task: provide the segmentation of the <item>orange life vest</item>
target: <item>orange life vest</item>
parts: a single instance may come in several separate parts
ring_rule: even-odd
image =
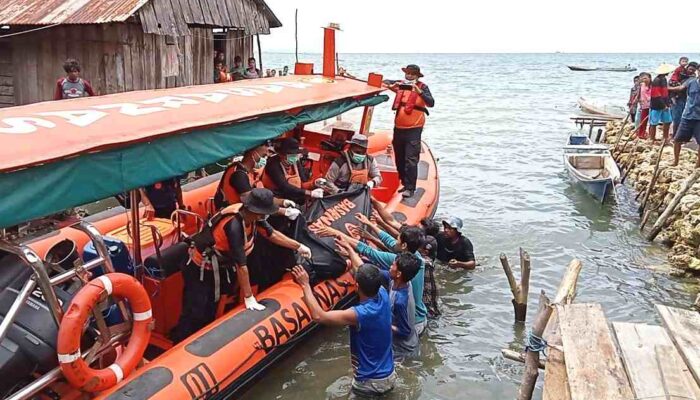
[[[238,203],[227,207],[223,209],[209,220],[200,234],[204,234],[207,229],[209,230],[213,239],[213,245],[206,249],[201,248],[196,245],[192,247],[190,256],[193,262],[204,269],[213,269],[209,259],[214,256],[219,257],[219,263],[227,266],[231,266],[229,254],[230,254],[230,248],[228,239],[225,230],[226,225],[232,220],[240,215],[242,204]],[[256,224],[248,226],[241,217],[241,224],[243,225],[244,249],[246,256],[253,252]]]
[[[296,163],[290,166],[284,165],[280,159],[280,167],[282,168],[286,181],[293,186],[300,188],[303,188],[301,177]],[[262,182],[264,187],[273,191],[274,192],[278,190],[277,186],[267,173],[263,172]]]
[[[417,92],[410,90],[398,90],[391,110],[396,111],[395,122],[395,127],[405,129],[425,126],[425,117],[428,112],[425,102]],[[417,82],[416,85],[419,89],[423,89],[424,85],[422,82]]]
[[[230,183],[230,179],[233,174],[241,168],[246,172],[251,188],[262,187],[260,176],[261,174],[254,170],[248,171],[242,163],[239,162],[231,164],[225,171],[219,184],[217,191],[221,192],[225,201],[229,204],[236,204],[241,202],[240,194],[236,190]]]
[[[369,183],[369,174],[370,156],[366,156],[366,157],[359,169],[354,169],[354,164],[352,163],[348,152],[343,152],[350,172],[349,184],[361,184],[363,185]]]

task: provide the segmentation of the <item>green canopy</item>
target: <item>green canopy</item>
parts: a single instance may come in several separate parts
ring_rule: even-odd
[[[378,95],[359,100],[346,99],[307,108],[296,114],[276,114],[208,129],[191,131],[180,134],[103,152],[93,153],[21,170],[0,174],[0,227],[10,226],[98,200],[175,176],[181,175],[242,152],[265,141],[276,137],[300,125],[321,121],[341,114],[356,107],[377,105],[388,100],[387,95]]]

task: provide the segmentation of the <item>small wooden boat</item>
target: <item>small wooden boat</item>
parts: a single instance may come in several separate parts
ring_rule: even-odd
[[[587,72],[600,70],[596,67],[587,67],[579,66],[569,65],[567,66],[570,70],[574,71],[578,71]]]
[[[623,67],[615,67],[601,68],[597,69],[600,71],[613,72],[633,72],[637,70],[637,69],[628,65],[629,66]]]
[[[590,139],[586,136],[576,134],[570,135],[564,150],[564,163],[568,174],[572,181],[580,186],[594,197],[602,203],[615,191],[615,185],[618,181],[620,177],[620,172],[606,145],[591,144]]]
[[[609,118],[620,119],[624,118],[627,112],[623,107],[599,104],[586,99],[587,98],[580,97],[577,102],[582,111],[589,114],[598,115],[604,116]]]
[[[573,71],[590,72],[594,71],[617,72],[632,72],[638,70],[635,68],[630,66],[620,67],[587,67],[571,65],[567,65],[568,68]]]

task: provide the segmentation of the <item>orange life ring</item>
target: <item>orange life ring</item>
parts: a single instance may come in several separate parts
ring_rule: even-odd
[[[76,294],[62,320],[59,329],[57,346],[58,360],[63,374],[71,385],[83,391],[94,392],[105,390],[115,385],[132,372],[142,358],[150,339],[152,314],[150,300],[143,286],[132,276],[119,273],[109,273],[92,280]],[[83,329],[94,307],[102,300],[105,293],[120,299],[126,299],[132,312],[133,327],[128,344],[113,364],[106,368],[99,370],[91,368],[81,356],[80,342]]]

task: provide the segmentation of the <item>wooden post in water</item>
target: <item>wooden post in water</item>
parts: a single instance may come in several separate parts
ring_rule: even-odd
[[[526,320],[528,295],[529,289],[529,281],[531,268],[530,263],[530,257],[528,253],[520,248],[520,255],[521,277],[519,286],[517,283],[511,267],[505,254],[500,254],[500,260],[505,273],[506,274],[513,297],[512,303],[514,308],[515,318],[515,322],[523,322]]]
[[[560,304],[568,304],[575,298],[577,281],[582,265],[579,260],[574,259],[570,263],[560,284],[553,302],[551,305],[543,290],[540,295],[540,303],[538,312],[533,323],[531,334],[540,339],[549,320],[553,310],[553,306]],[[518,395],[517,400],[530,400],[532,396],[539,372],[538,368],[540,360],[539,357],[539,351],[533,351],[528,348],[525,357],[526,366]]]
[[[663,151],[667,143],[664,140],[660,147],[658,156],[657,157],[653,174],[650,182],[646,189],[646,191],[641,204],[638,210],[640,216],[643,215],[645,209],[650,196],[653,189],[657,181],[659,174],[660,161],[661,161],[663,155]]]
[[[629,114],[628,114],[623,122],[619,131],[618,132],[618,137],[615,144],[613,151],[613,153],[617,150],[619,142],[621,141],[622,134],[627,123],[629,119]]]
[[[646,237],[648,241],[653,241],[658,234],[660,233],[669,217],[671,216],[682,199],[687,192],[694,184],[700,176],[700,169],[696,169],[686,180],[678,192],[655,223],[650,232]]]

